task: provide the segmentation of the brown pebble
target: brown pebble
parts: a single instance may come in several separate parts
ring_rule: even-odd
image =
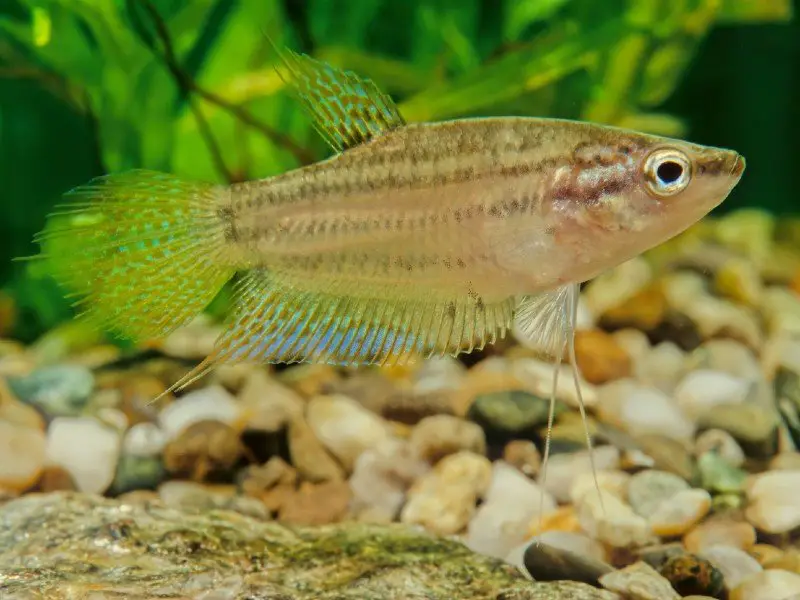
[[[608,325],[614,328],[633,327],[640,330],[647,331],[655,328],[663,322],[667,306],[660,284],[654,284],[643,289],[618,306],[606,311],[602,316],[601,320],[604,325]]]
[[[243,447],[236,431],[229,425],[218,421],[204,420],[192,424],[165,447],[163,455],[165,468],[171,473],[181,475],[189,475],[193,481],[202,481],[211,471],[230,469],[236,463],[243,453]]]
[[[695,594],[716,596],[722,591],[724,584],[722,573],[707,560],[693,554],[688,553],[669,558],[659,570],[662,576],[669,580],[673,588],[682,596]]]
[[[686,548],[689,552],[698,553],[704,549],[717,544],[735,547],[745,551],[751,550],[756,541],[756,532],[754,527],[745,521],[735,521],[728,518],[713,518],[696,526],[684,536],[683,541]]]
[[[289,453],[293,464],[302,478],[310,482],[341,481],[345,479],[345,473],[343,467],[331,456],[318,439],[311,428],[303,417],[299,417],[292,420],[288,429],[288,438]]]
[[[351,496],[351,491],[348,482],[335,482],[331,481],[319,484],[305,483],[295,492],[282,503],[279,515],[279,519],[284,522],[301,525],[319,525],[338,522],[344,518],[347,512]]]
[[[247,496],[260,497],[267,491],[279,485],[286,485],[295,486],[297,479],[297,471],[280,457],[275,456],[262,465],[249,465],[238,476],[240,490]]]
[[[143,422],[155,422],[159,412],[165,405],[170,403],[175,397],[171,394],[167,394],[156,403],[151,402],[166,390],[166,385],[157,377],[147,374],[137,374],[133,376],[128,376],[121,382],[117,386],[121,394],[121,409],[128,419],[130,426]]]
[[[161,498],[158,492],[150,490],[136,490],[119,495],[116,499],[121,503],[138,504],[161,503]]]
[[[632,368],[632,362],[630,357],[611,335],[600,330],[580,330],[575,332],[575,345],[576,359],[582,375],[585,380],[593,384],[601,384],[629,376]]]
[[[77,488],[72,477],[69,472],[59,466],[51,465],[45,467],[40,478],[37,486],[38,490],[44,493],[59,491],[75,491]]]
[[[535,444],[529,440],[512,440],[506,444],[503,454],[503,459],[510,464],[529,477],[533,477],[538,473],[541,466],[541,456],[539,451]]]

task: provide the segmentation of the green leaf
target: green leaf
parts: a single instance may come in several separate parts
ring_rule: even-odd
[[[551,19],[569,0],[532,0],[530,1],[523,1],[511,2],[507,4],[507,10],[503,25],[503,37],[506,42],[517,41],[526,30],[532,25]]]

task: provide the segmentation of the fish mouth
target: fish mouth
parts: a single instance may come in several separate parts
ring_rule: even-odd
[[[734,156],[732,163],[733,163],[730,173],[731,177],[735,177],[738,179],[742,174],[746,166],[746,162],[743,156],[737,153]]]

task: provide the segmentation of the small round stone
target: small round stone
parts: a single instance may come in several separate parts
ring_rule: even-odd
[[[154,423],[142,422],[134,425],[127,431],[123,439],[122,449],[123,453],[130,456],[147,457],[151,457],[158,456],[163,450],[166,443],[166,437],[163,431]]]
[[[411,449],[415,454],[431,463],[435,463],[445,456],[462,450],[466,450],[478,454],[486,454],[486,442],[483,430],[476,424],[451,415],[434,415],[422,419],[412,430],[410,440]]]
[[[724,372],[705,369],[689,372],[675,389],[675,397],[680,408],[688,415],[693,418],[698,418],[719,405],[726,404],[738,404],[744,402],[747,397],[751,384],[745,379]]]
[[[653,532],[657,535],[667,537],[678,536],[682,535],[707,515],[711,507],[711,496],[706,490],[700,489],[681,490],[671,498],[661,503],[654,511],[648,519]]]
[[[652,514],[663,502],[672,499],[677,493],[690,489],[689,484],[679,476],[668,472],[653,469],[639,472],[631,477],[628,486],[628,501],[636,513],[646,517]]]
[[[766,533],[778,534],[789,532],[800,526],[800,503],[796,502],[800,495],[800,470],[796,471],[770,471],[754,476],[747,490],[748,506],[745,513],[748,520],[758,529]]]
[[[701,556],[711,562],[723,575],[726,587],[730,590],[738,586],[749,578],[763,571],[762,567],[757,560],[742,550],[737,548],[721,545],[716,545],[704,549]]]
[[[630,357],[624,349],[617,344],[614,337],[601,330],[594,329],[575,332],[575,344],[576,360],[582,376],[590,383],[599,384],[629,376],[632,368],[632,362]]]
[[[22,492],[32,486],[38,481],[45,464],[45,434],[38,428],[26,427],[0,420],[0,488],[16,492]]]
[[[728,600],[795,600],[800,594],[800,575],[788,571],[777,569],[767,569],[746,579],[731,591]]]
[[[602,501],[597,494],[587,493],[582,496],[577,507],[578,518],[583,530],[593,538],[617,548],[622,548],[639,545],[645,545],[653,540],[649,525],[645,519],[634,512],[631,507],[609,492],[602,491]]]
[[[368,449],[376,446],[389,436],[389,430],[385,421],[353,400],[345,396],[319,396],[310,400],[307,406],[307,422],[319,441],[340,461],[347,471],[351,472],[359,455]]]
[[[210,472],[229,470],[242,455],[243,447],[238,434],[226,423],[210,420],[206,420],[192,423],[165,446],[163,454],[164,465],[170,473],[189,476],[196,481],[202,481]]]
[[[94,387],[94,377],[91,371],[84,367],[68,365],[41,368],[26,377],[9,379],[9,385],[17,397],[21,400],[39,407],[44,413],[51,417],[62,416],[78,416],[85,405]]]
[[[685,553],[668,558],[658,571],[670,582],[672,586],[681,596],[685,596],[694,594],[698,595],[717,596],[724,588],[724,579],[722,573],[709,561],[696,555]]]
[[[528,392],[519,390],[484,394],[477,396],[468,411],[467,418],[483,427],[489,437],[510,437],[533,432],[537,426],[546,423],[549,409],[549,401]]]
[[[709,452],[714,452],[721,458],[734,467],[739,467],[745,462],[745,456],[741,447],[729,433],[720,429],[708,429],[698,435],[695,441],[695,455],[699,457]]]
[[[539,471],[541,464],[541,455],[535,444],[529,440],[512,440],[506,444],[503,454],[503,459],[508,463],[515,467],[528,477],[535,477]]]
[[[743,521],[735,521],[728,518],[717,518],[702,522],[686,534],[683,539],[684,545],[689,552],[700,553],[705,549],[712,546],[720,545],[732,547],[742,550],[750,550],[756,542],[756,531],[752,525]]]
[[[408,499],[401,513],[401,522],[422,525],[431,531],[443,535],[456,534],[465,527],[474,513],[477,501],[487,490],[492,478],[491,464],[485,457],[464,451],[447,456],[441,460],[431,472],[418,479],[408,492]]]
[[[524,567],[535,581],[556,581],[563,580],[578,581],[597,587],[602,576],[615,570],[613,566],[585,555],[546,544],[539,541],[534,541],[528,545],[523,558]]]
[[[211,386],[188,393],[167,406],[159,413],[158,420],[159,425],[166,435],[168,440],[174,439],[189,426],[200,421],[216,421],[229,424],[233,424],[237,422],[241,414],[241,406],[232,395],[220,386]]]
[[[89,417],[58,417],[51,422],[47,435],[47,457],[51,464],[59,465],[69,472],[79,491],[91,493],[103,493],[113,481],[120,452],[121,440],[118,432]]]

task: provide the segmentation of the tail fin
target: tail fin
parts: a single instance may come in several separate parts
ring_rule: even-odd
[[[224,223],[217,214],[225,189],[208,183],[188,182],[167,174],[138,170],[98,178],[68,193],[69,200],[49,216],[45,229],[35,238],[42,248],[39,257],[49,264],[49,271],[69,293],[84,316],[98,326],[137,341],[161,337],[196,317],[232,276],[234,271],[224,260]]]

